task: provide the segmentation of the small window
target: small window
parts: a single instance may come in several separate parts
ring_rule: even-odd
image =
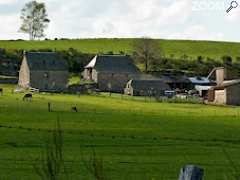
[[[49,73],[47,72],[44,73],[44,78],[49,78]]]

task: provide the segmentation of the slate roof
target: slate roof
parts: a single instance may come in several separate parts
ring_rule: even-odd
[[[187,76],[181,75],[163,75],[159,78],[166,83],[184,83],[188,84],[191,83]]]
[[[171,89],[168,84],[165,83],[161,80],[132,80],[129,82],[134,90],[139,90],[137,91],[144,90],[142,91],[153,90],[171,90]]]
[[[26,52],[25,55],[28,65],[30,70],[35,71],[68,71],[68,69],[67,62],[58,54],[54,52]]]
[[[88,69],[89,68],[93,68],[97,70],[99,72],[105,72],[122,73],[132,73],[136,74],[140,72],[139,71],[138,68],[134,65],[130,57],[129,56],[117,55],[98,55],[93,58],[93,60],[84,68]]]

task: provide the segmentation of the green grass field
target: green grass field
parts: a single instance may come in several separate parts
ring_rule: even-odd
[[[240,169],[240,108],[220,107],[192,104],[174,104],[146,102],[140,100],[122,99],[117,97],[97,96],[86,96],[39,94],[34,94],[33,102],[22,102],[22,94],[11,94],[12,86],[0,85],[4,90],[4,95],[0,97],[0,155],[0,179],[38,179],[33,168],[34,161],[41,153],[47,140],[51,134],[47,131],[52,129],[59,117],[64,134],[64,150],[66,165],[71,171],[72,179],[93,179],[84,166],[83,160],[87,161],[91,157],[93,148],[98,156],[103,160],[104,172],[109,180],[128,180],[132,179],[145,180],[176,180],[181,167],[186,164],[195,164],[205,168],[205,180],[235,180],[234,176]],[[47,113],[47,102],[51,102],[54,113]],[[70,110],[72,106],[78,106],[79,113],[74,113]]]
[[[82,52],[87,53],[91,53],[95,54],[100,52],[105,53],[112,51],[115,53],[119,53],[119,51],[123,51],[130,54],[132,53],[132,48],[134,39],[83,39],[81,40],[69,40],[47,41],[0,41],[0,48],[4,48],[8,50],[19,49],[29,50],[36,49],[36,50],[41,49],[46,49],[48,48],[54,50],[54,49],[59,50],[65,50],[70,48],[74,48]],[[229,55],[235,58],[240,56],[240,43],[222,42],[200,41],[162,40],[158,40],[166,56],[170,56],[174,55],[175,57],[179,57],[185,54],[190,57],[194,58],[201,55],[201,56],[213,58],[218,59],[225,55]]]

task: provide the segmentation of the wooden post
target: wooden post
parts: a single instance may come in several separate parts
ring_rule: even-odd
[[[203,175],[204,173],[203,169],[200,168],[196,166],[192,165],[187,165],[183,167],[180,172],[179,179],[180,180],[201,180],[203,179]]]
[[[48,102],[48,112],[51,112],[51,104],[52,103]]]

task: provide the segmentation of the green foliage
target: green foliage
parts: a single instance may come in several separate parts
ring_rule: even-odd
[[[121,50],[127,54],[132,54],[133,50],[133,45],[136,39],[82,39],[76,40],[59,40],[37,41],[0,41],[0,47],[6,49],[7,51],[17,49],[15,50],[20,50],[43,49],[48,48],[54,50],[68,50],[69,48],[73,48],[80,52],[90,54],[95,54],[100,52],[105,53],[111,51],[118,55]],[[166,57],[172,57],[174,54],[174,59],[178,59],[185,54],[190,58],[196,59],[198,56],[207,57],[220,61],[221,57],[225,55],[231,56],[234,60],[240,56],[240,52],[239,51],[240,47],[239,43],[222,42],[202,41],[193,41],[171,40],[157,40],[163,51]]]
[[[134,42],[133,49],[133,58],[137,64],[140,63],[144,64],[144,71],[147,72],[152,68],[157,66],[162,54],[159,43],[158,41],[153,39],[143,38],[144,39],[139,39]]]
[[[38,3],[38,2],[34,0],[27,3],[25,5],[21,12],[21,16],[22,24],[20,28],[20,30],[21,32],[29,34],[29,36],[30,40],[34,40],[37,38],[39,39],[45,36],[44,34],[44,30],[47,28],[48,24],[50,21],[48,18],[48,16],[46,10],[45,3]]]

